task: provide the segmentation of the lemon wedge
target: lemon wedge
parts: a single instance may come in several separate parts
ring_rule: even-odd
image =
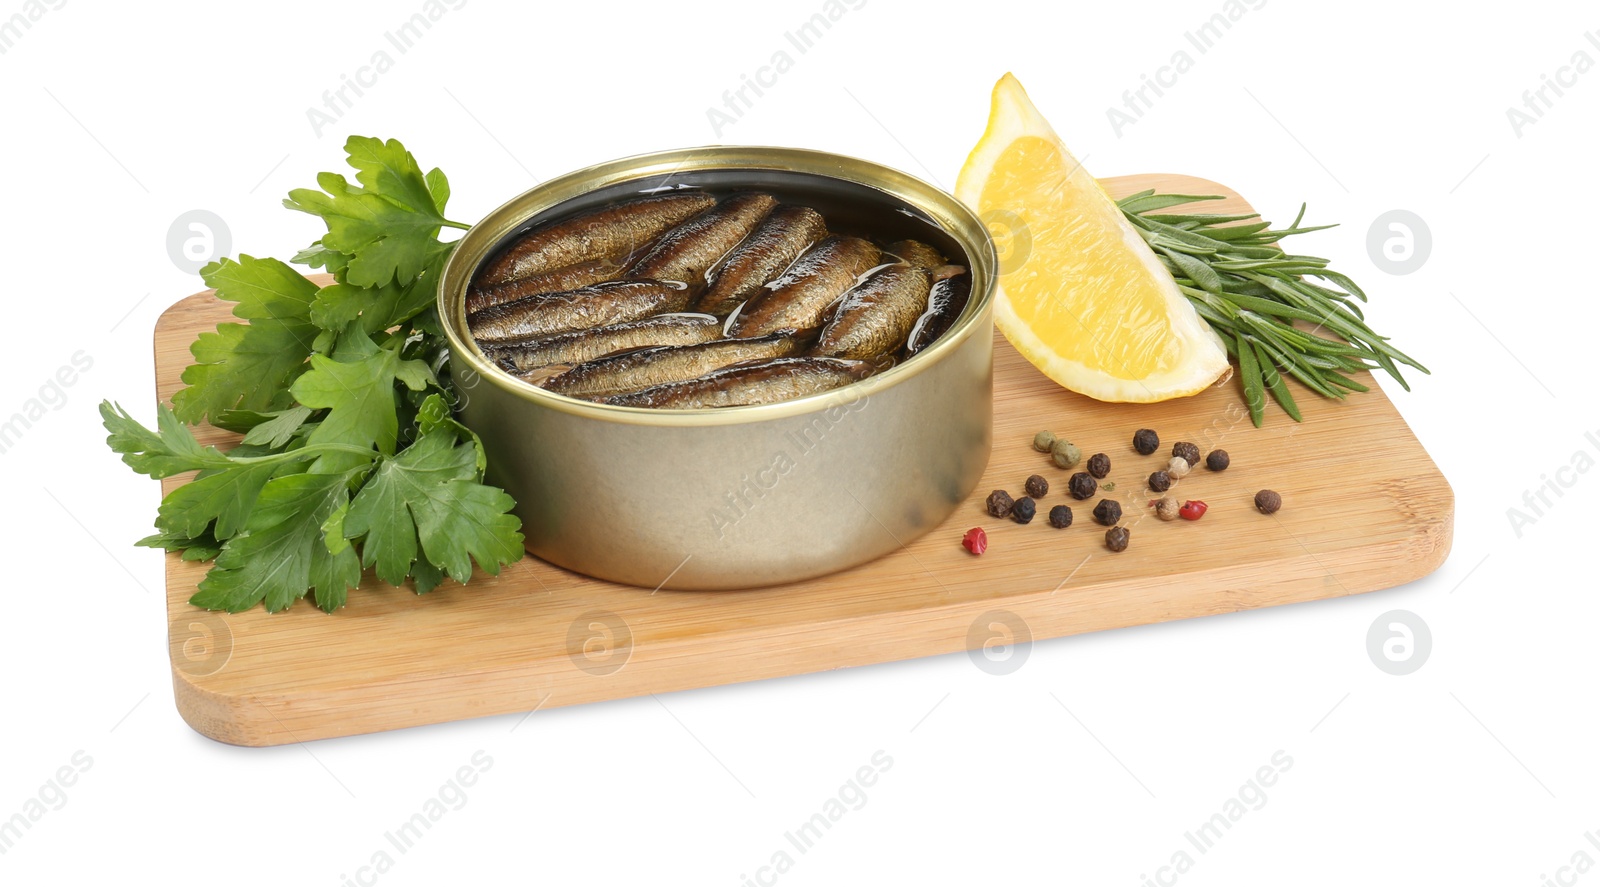
[[[1014,347],[1044,374],[1067,389],[1106,402],[1156,402],[1198,393],[1231,372],[1224,343],[1188,302],[1161,261],[1095,179],[1074,158],[1009,72],[995,85],[987,128],[961,169],[954,193],[988,224],[1003,257],[995,300],[995,322]]]

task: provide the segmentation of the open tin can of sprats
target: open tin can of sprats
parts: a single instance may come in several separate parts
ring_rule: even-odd
[[[611,161],[547,180],[493,211],[462,237],[442,275],[436,304],[448,340],[460,420],[480,436],[488,457],[488,479],[514,496],[529,552],[553,564],[599,578],[650,588],[739,589],[791,582],[851,567],[895,550],[938,525],[970,494],[987,464],[992,444],[992,305],[996,274],[995,248],[985,227],[967,207],[939,188],[886,166],[830,153],[792,148],[731,146],[679,149]],[[542,222],[629,198],[691,187],[716,193],[753,188],[821,212],[833,227],[870,229],[881,238],[913,238],[932,245],[969,270],[972,289],[965,309],[950,329],[925,350],[884,372],[830,391],[779,403],[700,410],[643,409],[568,398],[521,381],[489,360],[468,331],[465,302],[476,269],[518,237]]]

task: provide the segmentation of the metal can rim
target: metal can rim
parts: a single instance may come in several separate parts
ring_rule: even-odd
[[[946,191],[905,172],[867,160],[820,150],[773,146],[703,146],[646,153],[608,161],[560,175],[528,189],[490,212],[463,236],[445,265],[436,294],[436,307],[455,360],[465,361],[478,378],[532,404],[599,420],[639,424],[694,427],[764,421],[822,411],[880,393],[934,365],[976,331],[987,314],[996,286],[997,253],[987,228],[970,208]],[[570,398],[523,383],[493,364],[483,353],[466,328],[465,299],[471,275],[490,249],[526,219],[589,191],[635,179],[711,169],[781,170],[832,178],[872,188],[921,209],[964,248],[970,263],[971,295],[963,315],[939,340],[915,357],[884,372],[834,390],[778,403],[713,409],[654,409],[611,405]]]

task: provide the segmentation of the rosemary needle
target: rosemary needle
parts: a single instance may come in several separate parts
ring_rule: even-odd
[[[1302,226],[1305,206],[1287,228],[1275,229],[1256,214],[1168,213],[1169,208],[1201,201],[1223,199],[1215,195],[1166,195],[1147,190],[1117,201],[1125,216],[1159,256],[1199,315],[1215,330],[1239,365],[1240,381],[1253,424],[1262,425],[1267,393],[1294,421],[1303,418],[1284,377],[1290,377],[1324,397],[1343,399],[1346,393],[1370,390],[1347,374],[1380,368],[1409,390],[1400,368],[1401,364],[1428,374],[1427,368],[1393,346],[1366,324],[1360,305],[1368,297],[1348,276],[1327,269],[1328,259],[1287,253],[1277,245],[1282,239],[1335,226]],[[1339,338],[1319,335],[1324,328]]]

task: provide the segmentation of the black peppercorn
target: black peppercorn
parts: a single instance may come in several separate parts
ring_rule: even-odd
[[[1228,453],[1224,450],[1219,449],[1211,452],[1206,458],[1206,466],[1209,470],[1219,472],[1227,469],[1230,464],[1230,458]]]
[[[1263,489],[1256,494],[1254,500],[1256,508],[1262,513],[1270,515],[1281,509],[1282,501],[1280,494],[1269,489]]]
[[[1150,475],[1148,481],[1149,489],[1155,492],[1166,492],[1171,486],[1172,480],[1170,474],[1164,470],[1158,470]]]
[[[986,504],[987,512],[994,518],[1004,518],[1009,516],[1014,506],[1013,498],[1005,490],[995,490],[987,497]]]
[[[1059,529],[1068,527],[1072,524],[1073,516],[1072,510],[1068,506],[1062,505],[1056,505],[1049,511],[1049,521],[1052,527]]]
[[[1149,455],[1155,452],[1160,442],[1157,433],[1151,429],[1138,429],[1133,438],[1133,448],[1142,455]]]
[[[1036,499],[1042,498],[1047,495],[1049,488],[1049,484],[1046,478],[1036,474],[1028,477],[1025,483],[1025,488],[1027,495]]]
[[[1108,499],[1101,499],[1093,511],[1094,519],[1099,523],[1106,526],[1113,526],[1119,521],[1122,515],[1122,509],[1118,502]]]
[[[1191,467],[1198,465],[1200,460],[1200,454],[1197,445],[1191,442],[1183,441],[1174,444],[1172,451],[1172,456],[1185,459]]]
[[[1097,482],[1089,473],[1079,472],[1072,475],[1069,480],[1068,491],[1070,496],[1079,500],[1085,500],[1094,496],[1097,490]]]
[[[1105,544],[1108,549],[1114,552],[1121,552],[1127,549],[1131,535],[1129,530],[1123,527],[1114,527],[1107,530],[1105,536]]]
[[[1102,479],[1106,477],[1111,467],[1109,457],[1103,453],[1095,453],[1088,461],[1086,466],[1089,473],[1097,479]]]
[[[1019,524],[1026,524],[1031,522],[1036,513],[1036,505],[1033,499],[1025,496],[1014,501],[1011,511],[1011,518]]]

